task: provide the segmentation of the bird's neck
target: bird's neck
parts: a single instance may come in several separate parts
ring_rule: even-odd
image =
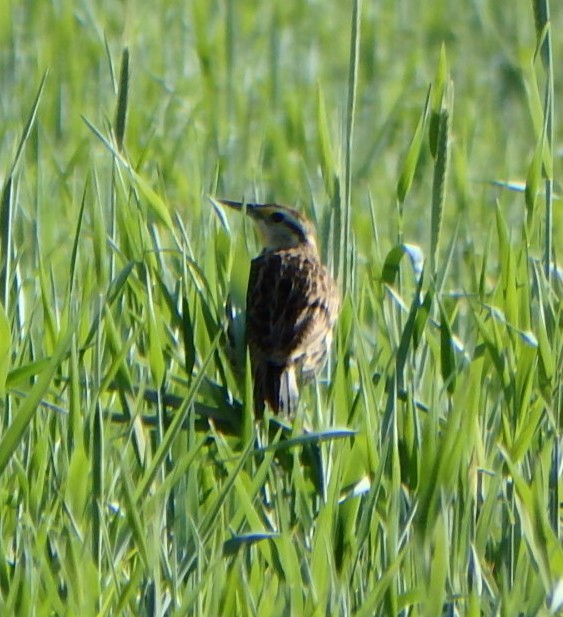
[[[318,250],[315,242],[302,242],[295,244],[285,244],[281,245],[267,246],[263,247],[261,254],[265,254],[283,251],[293,251],[306,253],[318,256]]]

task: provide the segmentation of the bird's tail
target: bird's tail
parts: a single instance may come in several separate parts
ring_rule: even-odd
[[[278,396],[279,410],[281,413],[290,417],[294,416],[297,410],[299,394],[296,378],[295,366],[289,366],[282,371],[279,379],[278,390]]]
[[[258,416],[262,415],[265,404],[267,402],[273,411],[290,417],[294,416],[297,410],[299,395],[297,383],[295,366],[291,365],[287,366],[281,366],[273,364],[268,364],[256,372],[255,379],[255,410]]]

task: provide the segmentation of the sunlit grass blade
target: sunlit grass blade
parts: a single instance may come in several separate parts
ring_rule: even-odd
[[[396,384],[399,389],[402,388],[405,380],[405,368],[407,364],[409,352],[415,341],[415,331],[417,336],[416,341],[420,339],[425,322],[417,321],[418,312],[422,305],[422,291],[424,280],[424,270],[419,277],[415,294],[414,294],[405,325],[401,337],[397,351],[396,360]],[[395,396],[397,393],[388,392],[389,396]],[[426,298],[433,298],[427,294]]]
[[[99,568],[102,561],[102,537],[103,511],[105,507],[104,492],[104,455],[105,449],[104,445],[103,422],[102,414],[100,404],[96,403],[93,414],[92,423],[92,440],[90,454],[92,469],[92,554]]]
[[[148,333],[149,345],[148,352],[152,375],[155,383],[159,387],[163,384],[165,372],[165,364],[163,351],[164,345],[164,338],[162,332],[162,318],[159,307],[154,300],[152,290],[152,283],[150,280],[148,271],[146,274],[147,305],[148,321]]]
[[[48,366],[50,359],[48,358],[43,358],[20,366],[9,371],[6,381],[6,388],[13,388],[24,382],[29,380],[38,375]]]
[[[503,295],[503,301],[502,308],[505,312],[507,321],[516,327],[519,322],[518,316],[519,310],[515,264],[515,254],[513,249],[510,244],[509,229],[501,210],[497,206],[496,217],[497,234],[499,245],[500,275],[500,283],[502,287]]]
[[[10,365],[12,350],[12,341],[10,325],[9,321],[3,306],[0,302],[0,399],[4,399],[6,392],[6,388]]]
[[[428,617],[434,616],[442,613],[446,596],[446,584],[448,568],[448,543],[446,523],[439,513],[434,532],[434,540],[432,548],[428,547],[427,550],[431,553],[430,578],[428,586],[428,594],[425,600],[424,614]]]

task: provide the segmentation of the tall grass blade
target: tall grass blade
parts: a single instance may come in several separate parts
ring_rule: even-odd
[[[185,371],[188,378],[191,378],[196,359],[196,354],[194,338],[194,331],[192,319],[190,313],[190,306],[185,296],[182,300],[182,311],[181,316],[182,322],[181,331],[184,350]]]
[[[4,399],[6,392],[6,386],[11,359],[12,349],[12,341],[10,323],[7,315],[1,302],[0,305],[0,399]]]
[[[537,38],[542,62],[546,71],[550,71],[552,66],[552,48],[550,24],[550,15],[549,0],[532,0],[532,4]]]
[[[164,380],[166,367],[163,350],[164,348],[164,343],[162,331],[162,322],[161,313],[158,305],[153,298],[152,284],[149,274],[148,269],[146,269],[146,289],[147,293],[146,308],[148,315],[148,332],[149,346],[148,350],[149,362],[153,379],[158,388],[162,387]]]
[[[441,370],[443,380],[450,395],[454,393],[456,382],[456,361],[455,352],[451,328],[448,318],[441,303],[439,303],[440,313],[440,348]]]
[[[397,198],[400,204],[404,202],[412,184],[420,156],[429,109],[431,90],[429,86],[423,111],[420,117],[403,163],[402,169],[397,187]]]
[[[405,381],[405,369],[407,365],[408,355],[412,345],[416,342],[420,340],[426,322],[426,318],[423,323],[417,322],[418,312],[423,305],[422,295],[422,291],[424,279],[424,271],[422,271],[417,282],[417,287],[413,297],[407,320],[403,330],[397,351],[396,360],[396,385],[398,389],[402,388]],[[433,297],[427,293],[426,297],[430,303]],[[394,396],[393,392],[388,392],[389,397]],[[415,340],[415,332],[417,337]]]
[[[434,275],[437,273],[438,265],[438,253],[439,249],[445,200],[445,191],[448,167],[449,151],[449,140],[450,110],[448,106],[444,106],[439,113],[438,122],[438,131],[436,157],[434,171],[432,190],[431,229],[430,249],[431,269]]]
[[[319,84],[317,87],[317,130],[318,140],[317,151],[319,154],[319,162],[326,192],[331,198],[335,198],[333,194],[335,186],[335,163],[329,128],[324,92]]]
[[[105,466],[103,424],[101,405],[98,401],[94,407],[93,417],[91,453],[92,475],[92,554],[99,568],[101,567],[102,561],[102,528],[103,512],[105,507],[104,494],[104,472]]]
[[[126,124],[129,85],[129,50],[126,46],[123,51],[122,55],[117,104],[115,123],[115,135],[117,147],[120,151],[123,149]]]
[[[553,217],[553,176],[550,172],[553,168],[554,126],[555,101],[552,29],[549,0],[532,0],[536,30],[536,34],[543,66],[546,74],[546,90],[544,100],[544,125],[548,149],[549,161],[545,181],[545,199],[544,242],[543,261],[545,277],[549,283],[553,278],[552,264],[556,263],[553,241],[554,228]],[[549,488],[550,500],[550,520],[553,529],[561,539],[563,532],[560,522],[560,488],[561,452],[560,439],[556,439],[552,452]],[[561,436],[562,428],[563,414],[557,414],[559,424],[557,433]]]
[[[69,283],[69,299],[72,297],[75,281],[80,238],[87,193],[87,186],[85,186],[78,218],[70,260]]]
[[[10,171],[9,177],[12,177],[23,153],[24,148],[30,136],[33,127],[35,123],[38,109],[40,101],[46,81],[48,73],[48,71],[45,71],[42,77],[34,100],[27,118],[26,124],[23,130]]]
[[[9,307],[9,293],[10,283],[12,276],[12,234],[13,218],[12,199],[13,179],[10,174],[6,181],[2,191],[2,197],[0,205],[0,301],[7,311]]]
[[[0,205],[0,302],[4,304],[5,310],[9,312],[9,288],[12,277],[12,264],[13,252],[12,243],[13,223],[14,175],[35,122],[40,101],[47,77],[47,70],[43,75],[29,113],[14,156],[9,173],[4,183]]]
[[[361,19],[362,4],[361,0],[354,0],[352,14],[350,48],[349,68],[348,73],[348,93],[346,123],[344,164],[345,168],[345,185],[343,210],[340,245],[340,255],[341,261],[340,274],[344,293],[348,291],[351,283],[352,247],[351,214],[352,174],[354,141],[353,137],[355,120],[358,80],[358,68],[359,64]]]
[[[544,258],[544,271],[547,279],[551,281],[551,264],[554,260],[553,245],[553,173],[554,119],[555,101],[552,32],[552,24],[550,18],[550,11],[549,0],[532,0],[537,40],[542,63],[546,74],[546,81],[544,103],[545,130],[549,161],[545,162],[545,185]]]
[[[447,58],[445,45],[442,44],[436,75],[431,90],[431,112],[429,128],[429,141],[430,151],[434,160],[437,156],[439,140],[440,122],[440,116],[444,103],[447,86],[448,70]]]

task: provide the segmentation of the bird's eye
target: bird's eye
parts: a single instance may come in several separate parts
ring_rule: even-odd
[[[283,213],[279,212],[275,212],[270,215],[270,220],[275,223],[279,223],[283,221],[284,217]]]

